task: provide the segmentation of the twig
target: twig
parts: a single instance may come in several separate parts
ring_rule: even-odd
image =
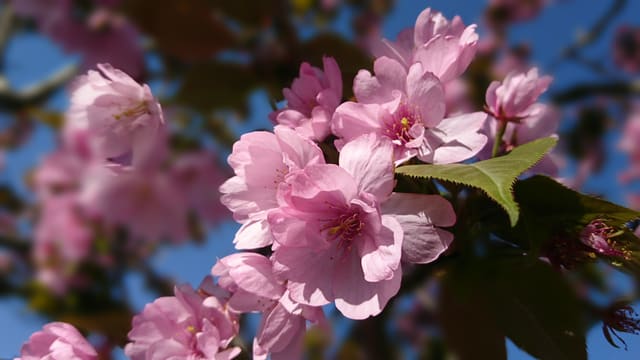
[[[13,22],[14,12],[12,7],[10,4],[6,3],[2,8],[0,15],[0,55],[3,54],[9,38],[11,34],[13,27],[12,28]],[[0,56],[0,68],[4,68],[4,56]]]
[[[599,83],[588,83],[578,84],[568,89],[552,95],[553,102],[561,104],[577,101],[596,95],[619,96],[640,95],[640,81],[638,80],[631,82],[625,82],[621,81],[617,82]]]
[[[605,29],[609,26],[612,20],[625,8],[627,1],[625,0],[614,0],[609,8],[595,23],[586,33],[579,36],[574,43],[569,46],[562,51],[558,59],[554,60],[548,68],[551,69],[555,68],[558,64],[567,59],[575,59],[576,57],[583,48],[593,43],[603,34]]]
[[[73,78],[76,74],[77,69],[75,65],[69,65],[62,68],[53,74],[48,78],[36,84],[21,90],[12,89],[6,81],[0,81],[0,108],[11,110],[23,108],[28,105],[33,105],[41,102],[45,100],[61,86]]]

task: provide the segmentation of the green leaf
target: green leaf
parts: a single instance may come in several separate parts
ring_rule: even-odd
[[[622,227],[627,223],[640,217],[640,212],[623,207],[599,198],[583,194],[569,188],[546,176],[538,175],[519,182],[515,188],[516,197],[520,205],[532,218],[523,218],[522,220],[534,219],[538,223],[549,227],[561,225],[565,227],[570,224],[581,227],[596,219],[603,219],[611,226]]]
[[[504,333],[497,325],[495,317],[489,307],[486,297],[482,296],[482,292],[475,292],[461,296],[455,290],[456,284],[452,284],[448,276],[442,284],[439,294],[438,318],[447,347],[461,360],[470,359],[491,359],[498,360],[507,358]]]
[[[584,330],[581,318],[581,309],[575,293],[559,273],[552,270],[550,266],[539,261],[532,264],[525,264],[520,260],[504,267],[494,280],[495,288],[486,290],[493,296],[493,302],[498,320],[506,334],[516,345],[537,358],[546,359],[587,359]]]
[[[483,344],[482,349],[493,355],[488,357],[479,352],[475,358],[502,358],[497,341],[499,334],[506,335],[519,347],[536,358],[545,359],[586,359],[585,333],[586,329],[582,319],[586,310],[581,306],[574,290],[563,277],[562,273],[554,271],[549,265],[538,260],[530,261],[526,257],[492,258],[458,263],[444,280],[445,300],[455,302],[451,304],[440,302],[441,311],[450,312],[456,309],[469,313],[469,327],[478,328],[476,322],[483,321],[489,334],[484,334],[481,326],[475,333],[468,333],[469,337],[478,336],[495,345]],[[461,355],[468,354],[468,358],[474,358],[471,348]],[[445,338],[450,337],[445,323],[443,327]],[[463,317],[460,327],[467,326]],[[457,329],[454,331],[464,333],[464,330]]]
[[[521,208],[522,216],[513,232],[530,238],[530,244],[535,251],[554,234],[578,233],[593,220],[601,219],[608,225],[623,232],[614,238],[617,245],[629,251],[630,256],[626,259],[614,258],[607,259],[613,266],[618,266],[640,277],[640,240],[625,225],[630,222],[640,218],[640,212],[620,206],[602,199],[580,193],[570,189],[550,178],[538,175],[517,183],[515,187],[515,196]]]
[[[436,179],[460,184],[480,189],[505,209],[508,215],[512,226],[516,225],[519,215],[518,204],[514,201],[512,187],[518,176],[538,162],[558,141],[554,138],[544,138],[516,147],[507,155],[470,164],[424,165],[410,165],[397,168],[396,173],[415,177]]]

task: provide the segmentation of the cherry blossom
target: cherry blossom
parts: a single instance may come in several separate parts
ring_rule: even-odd
[[[374,62],[375,77],[365,70],[360,71],[354,81],[354,92],[359,102],[346,102],[339,106],[334,115],[333,131],[341,140],[335,143],[339,149],[344,142],[354,139],[363,134],[374,133],[390,138],[394,145],[394,158],[397,165],[413,157],[429,163],[451,163],[463,161],[473,156],[482,149],[488,138],[479,132],[485,121],[487,115],[480,113],[462,114],[452,118],[444,119],[445,107],[444,89],[439,80],[431,73],[425,70],[420,63],[413,64],[408,72],[395,60],[382,56]]]
[[[160,105],[153,96],[148,86],[139,84],[126,74],[108,64],[98,64],[99,71],[90,71],[76,80],[71,93],[71,104],[67,116],[67,121],[75,124],[69,126],[75,129],[87,128],[89,143],[96,156],[123,165],[131,165],[135,167],[147,167],[157,165],[164,155],[164,140],[165,124]]]
[[[93,243],[93,233],[87,221],[83,218],[80,210],[72,197],[58,197],[46,201],[41,211],[41,217],[36,225],[34,237],[34,246],[32,255],[38,267],[37,278],[58,296],[64,294],[72,287],[83,287],[87,285],[87,277],[77,271],[79,267],[83,262],[90,260]]]
[[[125,354],[133,360],[156,359],[182,359],[205,360],[213,359],[218,360],[235,358],[240,352],[240,348],[229,347],[230,342],[237,333],[237,319],[225,310],[226,299],[219,296],[222,290],[213,285],[211,278],[206,278],[198,290],[194,290],[190,285],[182,285],[174,287],[174,296],[160,297],[150,304],[146,305],[142,312],[134,317],[132,323],[132,329],[127,336],[132,341],[125,346]]]
[[[534,140],[546,137],[559,137],[557,132],[561,118],[561,115],[557,109],[553,107],[545,105],[540,105],[536,113],[517,122],[508,122],[502,138],[501,147],[498,154],[502,154],[510,151],[517,146],[525,144]],[[529,172],[548,174],[552,176],[556,176],[562,164],[563,160],[560,156],[554,153],[547,153]],[[491,157],[491,147],[498,131],[499,122],[493,121],[487,121],[485,124],[485,132],[489,137],[489,141],[483,150],[477,155],[481,159],[487,159]]]
[[[158,171],[138,171],[119,173],[115,173],[103,167],[95,167],[89,170],[83,182],[83,186],[78,200],[89,217],[103,222],[107,226],[122,226],[127,230],[132,239],[152,243],[167,239],[178,242],[187,238],[187,216],[188,208],[186,200],[174,179],[169,174]]]
[[[92,345],[80,334],[76,328],[69,324],[61,322],[53,322],[45,325],[41,331],[36,332],[30,336],[29,340],[22,346],[20,356],[15,360],[39,360],[43,359],[54,360],[98,360],[98,354]]]
[[[96,64],[107,62],[120,69],[135,78],[142,76],[144,71],[144,55],[140,40],[141,36],[137,29],[124,17],[115,12],[114,7],[119,1],[92,0],[83,5],[89,7],[81,10],[76,8],[77,4],[70,0],[13,0],[12,4],[19,15],[34,19],[41,31],[63,47],[67,52],[80,53],[83,57],[83,68],[88,69],[93,68]],[[77,15],[85,12],[82,17]]]
[[[283,93],[287,102],[286,108],[269,114],[270,119],[276,124],[281,124],[294,129],[303,137],[316,141],[323,141],[329,134],[332,115],[342,98],[342,79],[339,67],[335,60],[330,57],[323,57],[324,70],[312,66],[306,62],[301,65],[299,77],[294,80],[290,88],[284,88]]]
[[[280,208],[269,214],[269,222],[275,239],[273,260],[276,274],[286,279],[292,301],[313,306],[320,306],[333,302],[344,315],[353,319],[362,319],[380,313],[388,301],[399,290],[401,275],[400,262],[403,248],[404,222],[411,238],[407,249],[424,246],[423,250],[408,261],[428,262],[433,260],[446,248],[451,240],[450,234],[441,234],[430,228],[433,224],[452,225],[455,217],[450,206],[439,201],[431,209],[445,211],[441,219],[430,219],[428,206],[413,204],[413,209],[407,208],[403,196],[393,194],[393,144],[387,139],[369,133],[346,144],[340,153],[339,166],[331,164],[314,164],[293,173],[281,187]],[[381,210],[381,204],[390,201],[385,214]],[[431,200],[417,196],[421,200]]]
[[[172,165],[170,171],[177,188],[182,192],[182,196],[186,199],[187,205],[202,220],[209,223],[214,224],[228,217],[228,213],[224,206],[219,202],[219,193],[217,189],[224,181],[228,172],[224,170],[218,165],[217,158],[212,154],[205,151],[200,152],[186,153],[178,157]]]
[[[212,274],[219,277],[218,281],[220,285],[232,293],[227,306],[233,311],[240,313],[249,312],[259,312],[263,314],[254,343],[254,358],[263,358],[270,354],[272,359],[287,359],[300,358],[302,349],[302,338],[306,330],[307,321],[318,323],[324,322],[324,315],[321,308],[304,305],[295,302],[291,299],[283,281],[277,278],[273,273],[271,260],[263,256],[255,253],[236,253],[219,260],[212,269]]]
[[[378,57],[386,56],[397,61],[407,70],[416,62],[420,62],[424,70],[432,73],[443,82],[451,81],[463,73],[474,58],[477,48],[478,37],[475,24],[465,27],[460,17],[456,16],[450,21],[439,12],[427,8],[420,13],[413,29],[407,29],[401,32],[395,42],[384,39],[373,46],[373,53]]]
[[[274,128],[274,133],[266,132],[252,132],[244,135],[234,144],[232,153],[228,160],[236,175],[221,185],[220,190],[223,194],[221,198],[222,203],[233,212],[234,219],[243,225],[237,233],[234,240],[237,249],[257,248],[270,245],[273,241],[267,220],[268,213],[273,209],[278,207],[276,192],[279,184],[283,182],[290,172],[301,169],[310,164],[321,164],[325,162],[321,149],[310,140],[303,138],[293,130],[279,124]]]
[[[542,106],[536,103],[540,95],[545,92],[552,81],[550,76],[539,77],[537,68],[533,68],[525,73],[518,73],[512,72],[501,82],[495,81],[491,83],[487,90],[486,94],[487,112],[495,118],[502,121],[518,122],[525,118],[536,115],[543,110]]]

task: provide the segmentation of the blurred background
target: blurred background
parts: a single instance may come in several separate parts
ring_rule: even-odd
[[[218,202],[218,186],[233,173],[225,161],[234,141],[245,132],[273,127],[267,115],[283,103],[282,88],[289,87],[303,61],[320,67],[322,55],[334,56],[342,69],[345,99],[352,97],[351,82],[358,69],[372,69],[371,41],[383,37],[393,40],[401,30],[413,26],[416,17],[426,6],[442,12],[449,18],[459,14],[465,24],[478,23],[481,42],[479,53],[464,78],[471,106],[481,111],[487,85],[510,71],[535,66],[555,79],[543,100],[558,108],[561,167],[557,177],[576,189],[633,208],[640,209],[639,169],[640,119],[640,1],[613,0],[590,2],[575,0],[441,0],[427,1],[401,0],[189,0],[57,0],[0,1],[0,273],[0,358],[16,357],[24,340],[52,319],[71,322],[89,332],[105,354],[125,358],[118,346],[129,328],[130,317],[158,296],[170,294],[174,283],[188,282],[196,287],[217,259],[233,252],[232,237],[239,226]],[[109,62],[141,83],[147,83],[161,103],[171,131],[167,140],[170,154],[166,169],[152,178],[133,180],[152,193],[144,205],[123,203],[130,197],[120,184],[100,184],[78,159],[67,158],[60,146],[72,80],[100,62]],[[382,324],[404,358],[447,358],[427,281],[423,289],[401,297]],[[640,353],[640,339],[621,330],[612,342],[621,348],[615,349],[603,335],[603,322],[594,321],[586,337],[589,358],[637,359]],[[596,267],[605,280],[601,292],[586,290],[594,303],[605,304],[619,297],[635,298],[635,280],[612,268]],[[354,322],[329,315],[335,324],[332,343],[312,334],[308,346],[325,347],[329,357],[353,358],[348,337],[368,336],[353,330]],[[144,221],[161,228],[154,233],[138,225],[135,220],[111,219],[106,213],[120,205],[134,215],[149,211]],[[96,182],[121,203],[107,204],[83,194]],[[509,359],[532,358],[507,340]],[[65,199],[80,195],[88,205],[80,208]],[[250,327],[242,334],[251,339]]]

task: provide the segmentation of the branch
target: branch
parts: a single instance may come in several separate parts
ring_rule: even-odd
[[[2,11],[0,14],[0,56],[4,53],[5,48],[12,31],[13,20],[14,16],[14,12],[12,7],[10,4],[6,4],[2,7]],[[0,59],[0,68],[4,66],[4,58],[3,55]]]
[[[29,105],[33,105],[41,102],[45,100],[60,87],[72,79],[76,74],[77,69],[75,65],[68,65],[50,76],[50,77],[36,84],[21,90],[12,89],[5,79],[0,78],[0,108],[11,110],[23,108]]]
[[[621,96],[640,95],[640,80],[636,80],[631,82],[612,82],[596,84],[588,83],[578,84],[568,89],[552,95],[552,101],[559,104],[563,104],[578,101],[592,96],[601,95],[614,97]]]
[[[609,26],[612,21],[624,8],[627,2],[626,0],[614,0],[608,10],[602,14],[602,15],[586,33],[579,36],[578,37],[575,42],[563,50],[557,60],[553,61],[549,68],[553,68],[566,59],[572,59],[577,57],[580,51],[585,47],[593,43],[603,34],[605,29]]]
[[[0,236],[0,247],[8,248],[17,252],[24,255],[29,253],[31,247],[31,243],[29,241],[22,239],[10,236]]]

